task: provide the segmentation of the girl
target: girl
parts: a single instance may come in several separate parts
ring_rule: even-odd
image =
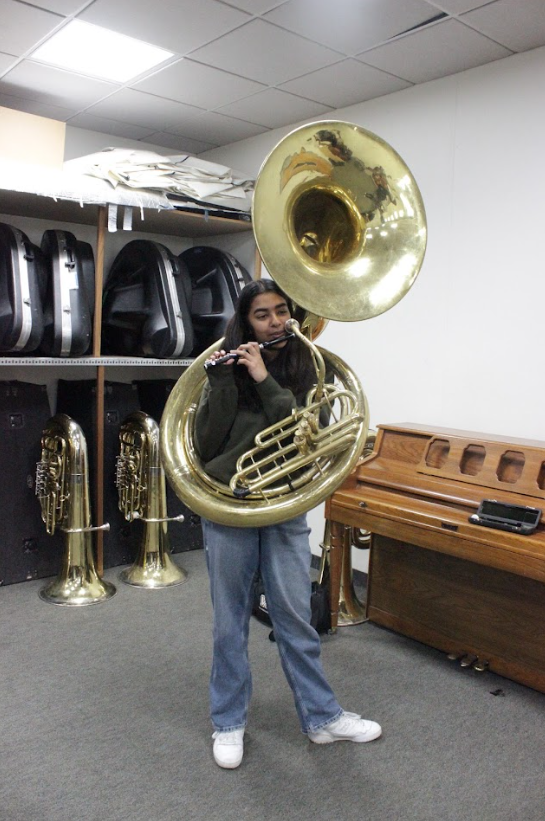
[[[304,514],[283,523],[261,527],[229,527],[202,519],[204,540],[214,614],[212,668],[210,682],[210,699],[215,761],[222,768],[237,768],[242,761],[244,736],[252,685],[248,653],[248,639],[253,600],[253,583],[260,572],[283,670],[292,691],[301,728],[315,744],[344,740],[364,742],[380,737],[380,725],[343,711],[326,680],[320,659],[320,638],[310,623],[310,600],[311,596],[309,528]],[[208,381],[204,388],[196,418],[196,446],[207,473],[228,485],[240,455],[253,447],[255,434],[290,414],[295,407],[304,404],[305,395],[317,379],[309,350],[295,337],[262,350],[259,345],[285,336],[285,322],[292,316],[288,298],[272,280],[262,279],[247,284],[241,293],[235,313],[226,329],[225,349],[214,353],[207,364],[232,352],[238,357],[207,369]]]

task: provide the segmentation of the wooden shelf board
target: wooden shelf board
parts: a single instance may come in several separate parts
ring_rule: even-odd
[[[147,208],[141,212],[140,207],[133,204],[133,230],[150,233],[156,233],[173,236],[198,237],[252,231],[252,224],[250,220],[226,218],[204,213],[195,213],[179,209],[169,210],[158,210]],[[0,193],[0,213],[25,217],[78,224],[97,225],[99,205],[86,203],[81,205],[79,201],[55,199],[51,197],[2,189]],[[118,208],[122,211],[125,206],[119,204]]]

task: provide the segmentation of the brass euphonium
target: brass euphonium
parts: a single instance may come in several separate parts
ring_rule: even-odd
[[[187,577],[186,571],[171,559],[168,532],[168,521],[184,521],[183,515],[168,518],[167,511],[165,474],[160,462],[159,443],[159,426],[151,417],[141,411],[135,411],[126,418],[120,428],[120,453],[117,458],[116,481],[118,492],[119,508],[127,521],[141,520],[144,528],[138,555],[133,565],[121,572],[120,579],[130,585],[151,589],[168,587],[184,582]]]
[[[421,196],[406,164],[384,140],[355,125],[332,120],[303,125],[283,138],[266,159],[257,178],[253,206],[253,226],[257,246],[269,274],[296,304],[318,317],[352,322],[373,317],[391,308],[409,291],[421,267],[426,245],[426,220]],[[229,487],[207,475],[194,447],[194,417],[205,380],[204,361],[221,346],[221,339],[198,357],[179,379],[166,402],[161,422],[161,453],[166,476],[177,494],[195,513],[221,524],[239,526],[265,526],[303,514],[332,494],[355,466],[364,447],[368,429],[368,411],[364,392],[355,374],[339,357],[313,344],[294,322],[289,328],[312,349],[318,382],[307,398],[305,407],[256,437],[256,448],[242,456]],[[325,407],[332,422],[326,429],[319,426],[320,411]],[[325,383],[324,373],[333,373],[333,383]]]
[[[92,532],[98,530],[109,530],[109,523],[95,527],[91,526],[87,448],[86,441],[81,428],[75,421],[65,414],[58,414],[49,420],[43,432],[41,443],[41,461],[37,463],[36,480],[36,492],[41,506],[42,518],[50,535],[58,528],[65,533],[65,551],[62,568],[57,578],[40,591],[40,598],[53,604],[79,606],[97,603],[109,599],[116,591],[114,585],[100,578],[95,568],[92,539]]]

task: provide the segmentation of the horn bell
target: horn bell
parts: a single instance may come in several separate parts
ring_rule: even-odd
[[[379,315],[395,305],[411,288],[423,262],[427,239],[426,217],[422,198],[410,170],[396,151],[380,137],[354,124],[335,121],[322,121],[305,125],[293,131],[278,143],[265,160],[257,178],[253,200],[252,215],[256,243],[265,267],[276,282],[297,303],[313,313],[337,321],[357,321]]]

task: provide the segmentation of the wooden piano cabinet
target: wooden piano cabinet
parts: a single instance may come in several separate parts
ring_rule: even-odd
[[[481,661],[486,661],[490,670],[545,693],[545,584],[536,581],[376,534],[372,538],[368,587],[367,614],[369,620],[449,653],[474,655]]]
[[[473,655],[497,673],[545,693],[545,525],[542,521],[533,535],[524,535],[483,527],[468,521],[482,499],[491,498],[504,502],[545,508],[545,443],[444,429],[431,430],[414,425],[380,425],[373,453],[363,461],[326,503],[326,516],[335,530],[351,525],[372,532],[366,606],[368,619],[448,653]]]

